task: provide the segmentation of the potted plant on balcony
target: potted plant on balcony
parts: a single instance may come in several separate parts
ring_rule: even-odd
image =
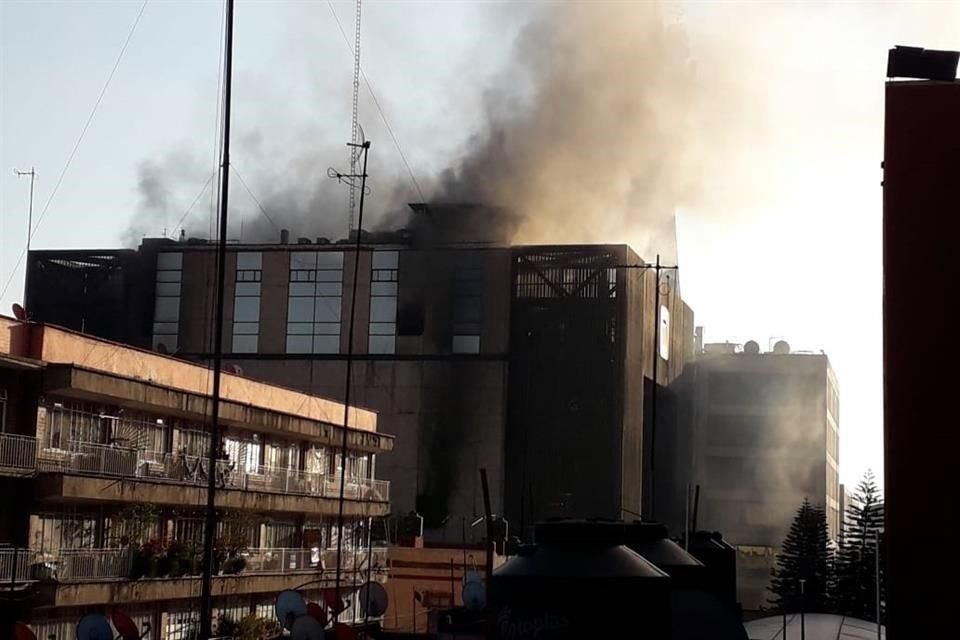
[[[139,579],[145,577],[152,578],[162,574],[159,573],[159,563],[164,551],[162,541],[156,538],[152,538],[139,545],[132,545],[131,579]]]

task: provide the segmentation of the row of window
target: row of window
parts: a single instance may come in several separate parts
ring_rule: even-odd
[[[341,352],[341,328],[343,324],[344,253],[337,251],[298,251],[290,254],[285,351],[292,354],[337,354]],[[374,354],[394,354],[396,349],[399,278],[399,252],[394,250],[373,251],[369,301],[368,337],[367,352]],[[259,348],[260,319],[263,269],[261,252],[237,252],[236,260],[231,353],[257,353]],[[183,253],[166,252],[158,254],[157,266],[154,333],[153,344],[155,349],[172,353],[178,345],[182,264]],[[475,267],[457,267],[454,272],[452,351],[456,353],[479,353],[482,317],[482,271]]]

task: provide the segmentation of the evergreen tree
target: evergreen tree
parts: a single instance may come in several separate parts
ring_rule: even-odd
[[[877,542],[880,541],[881,565],[880,583],[881,595],[881,622],[884,617],[883,605],[885,601],[883,563],[884,506],[872,472],[868,470],[860,483],[844,514],[844,524],[834,569],[835,583],[833,598],[836,613],[872,621],[876,621],[876,566]]]
[[[825,612],[828,607],[828,590],[830,579],[830,553],[827,521],[824,509],[804,499],[778,554],[769,589],[773,596],[769,601],[781,610],[794,611],[804,610],[814,612]],[[802,598],[800,580],[805,580]]]

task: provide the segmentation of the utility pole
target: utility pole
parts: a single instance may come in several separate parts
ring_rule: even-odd
[[[214,570],[214,541],[216,526],[216,515],[215,500],[218,456],[220,448],[219,408],[223,358],[223,335],[229,181],[232,74],[232,59],[234,0],[226,0],[225,37],[221,186],[219,220],[219,235],[216,254],[217,261],[215,305],[214,348],[211,411],[211,428],[208,461],[208,479],[203,546],[200,613],[200,640],[209,640],[212,635],[212,578]]]
[[[362,227],[366,188],[367,168],[370,141],[365,140],[360,143],[351,142],[346,144],[354,150],[358,149],[363,153],[362,173],[342,174],[332,169],[328,169],[328,177],[344,182],[353,189],[357,188],[357,180],[359,179],[360,198],[354,247],[354,259],[348,332],[348,342],[345,372],[344,407],[340,455],[341,461],[337,527],[337,560],[335,574],[335,591],[337,598],[337,608],[333,615],[334,624],[338,623],[342,600],[341,595],[343,533],[345,490],[348,444],[349,417],[351,394],[352,367],[354,355],[355,314],[358,288],[360,257],[362,246]]]
[[[33,228],[32,220],[33,216],[34,186],[36,175],[35,167],[31,167],[30,171],[15,170],[16,177],[30,176],[27,232],[26,239],[27,265],[25,271],[23,304],[26,308],[27,280],[27,275],[29,272],[29,257]]]

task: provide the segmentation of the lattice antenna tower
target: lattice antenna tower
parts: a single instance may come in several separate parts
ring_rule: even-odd
[[[358,122],[358,103],[360,83],[361,27],[362,0],[356,0],[356,15],[354,49],[354,62],[351,141],[352,143],[350,155],[350,173],[356,175],[361,152],[362,132]],[[355,218],[357,199],[357,191],[360,185],[355,181],[350,184],[349,199],[349,232],[353,232],[355,227]]]

